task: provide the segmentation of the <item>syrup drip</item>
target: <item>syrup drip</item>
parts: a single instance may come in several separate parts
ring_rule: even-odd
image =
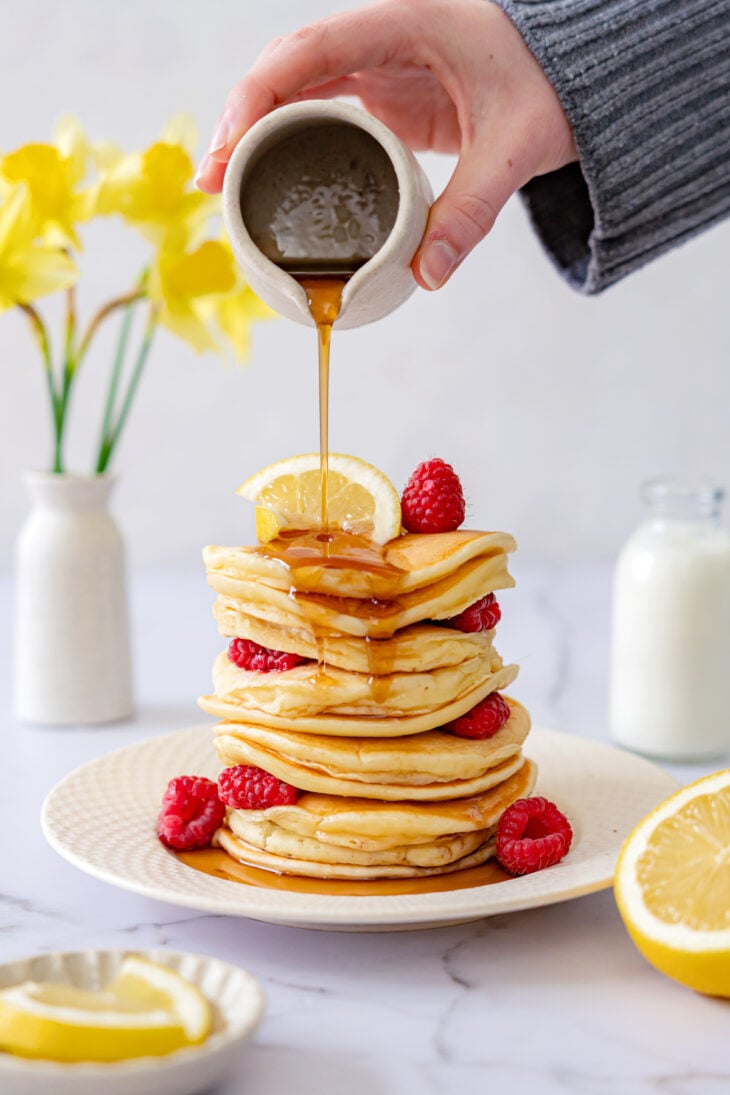
[[[355,570],[371,574],[387,584],[388,596],[397,596],[405,572],[386,560],[383,548],[364,537],[350,532],[331,530],[324,534],[316,531],[298,530],[282,530],[278,538],[253,549],[259,554],[278,559],[290,570],[293,584],[300,592],[307,589],[307,576],[304,572],[308,567]]]
[[[383,614],[390,615],[406,573],[386,559],[383,548],[364,537],[340,530],[331,530],[326,534],[316,531],[283,530],[278,538],[254,549],[258,553],[277,560],[289,570],[290,595],[305,611],[320,602],[333,606],[339,604],[342,611],[368,619],[377,631],[377,621]],[[318,574],[324,569],[356,571],[365,575],[374,595],[366,598],[319,597],[310,591],[318,585]],[[382,704],[387,699],[391,684],[389,676],[393,669],[392,649],[375,637],[364,640],[368,658],[369,678],[375,703]],[[317,625],[313,613],[309,612],[308,629],[318,649],[318,663],[322,675],[316,679],[318,684],[326,684],[326,647],[330,631]],[[389,631],[387,618],[383,627]]]

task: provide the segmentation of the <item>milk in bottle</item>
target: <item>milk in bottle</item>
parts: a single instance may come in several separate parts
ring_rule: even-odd
[[[626,543],[617,561],[614,588],[611,706],[611,731],[618,744],[648,755],[677,761],[723,756],[730,744],[730,536],[719,520],[724,491],[709,484],[685,484],[669,480],[653,480],[643,486],[643,498],[648,510],[647,519]]]

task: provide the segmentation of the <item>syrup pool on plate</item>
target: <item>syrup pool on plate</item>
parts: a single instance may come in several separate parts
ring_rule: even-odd
[[[481,865],[445,874],[418,878],[387,878],[358,881],[334,880],[279,874],[253,867],[235,860],[223,850],[212,848],[174,853],[181,862],[205,874],[246,885],[300,893],[319,894],[334,896],[380,896],[445,892],[494,884],[509,880],[511,877],[494,858]]]

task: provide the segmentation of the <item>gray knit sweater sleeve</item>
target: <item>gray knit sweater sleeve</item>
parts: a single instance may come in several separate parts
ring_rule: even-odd
[[[730,0],[496,0],[517,27],[556,90],[572,126],[581,163],[532,179],[522,190],[534,226],[558,268],[575,288],[596,294],[655,257],[730,214]]]

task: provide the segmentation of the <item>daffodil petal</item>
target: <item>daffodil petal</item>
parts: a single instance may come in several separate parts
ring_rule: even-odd
[[[79,270],[75,263],[64,251],[49,247],[37,246],[29,250],[16,271],[17,287],[17,302],[28,303],[40,297],[71,286],[78,280]]]
[[[275,313],[257,297],[255,293],[247,286],[242,286],[231,293],[217,299],[213,304],[215,318],[220,329],[230,344],[238,361],[247,361],[250,350],[250,338],[251,328],[254,321],[275,317]]]
[[[198,140],[198,128],[194,118],[189,114],[182,112],[174,116],[163,129],[160,137],[163,142],[172,145],[177,145],[184,149],[190,157],[194,155]]]
[[[70,172],[73,182],[78,183],[84,179],[91,153],[91,148],[79,120],[71,116],[63,116],[57,125],[55,133],[55,142],[62,156],[68,160],[70,167]]]

